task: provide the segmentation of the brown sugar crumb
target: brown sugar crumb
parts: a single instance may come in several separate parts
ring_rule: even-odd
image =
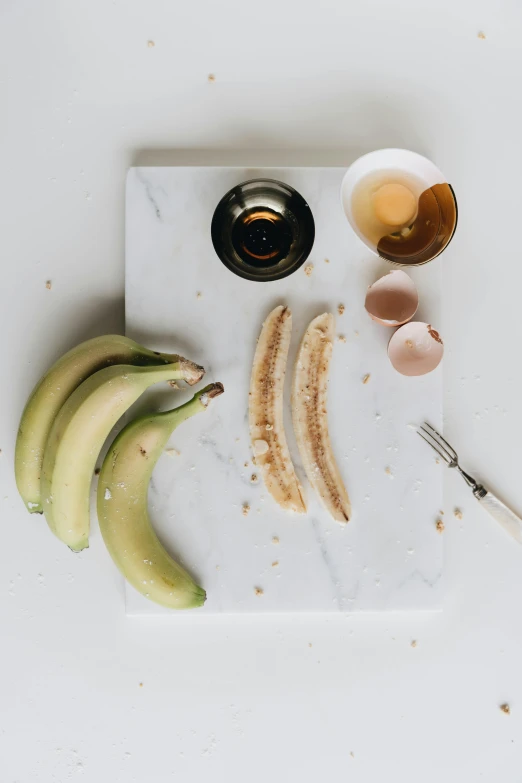
[[[416,648],[417,646],[417,640],[412,640],[410,645],[412,648]]]
[[[309,264],[304,267],[304,271],[306,276],[310,277],[313,271],[313,264]]]
[[[324,259],[324,260],[326,264],[329,264],[330,262],[331,261],[327,258]]]
[[[215,74],[212,73],[208,75],[208,82],[211,83],[215,82],[216,79]]]
[[[155,42],[152,40],[148,40],[147,43],[148,48],[154,48],[155,46]]]
[[[244,462],[244,467],[248,467],[249,466],[249,462],[247,461]]]
[[[275,560],[277,561],[273,561],[272,564],[271,564],[273,568],[278,567],[279,565],[279,561]]]
[[[280,542],[280,540],[278,536],[273,536],[272,539],[272,543],[275,544],[279,544]]]
[[[463,512],[458,508],[455,508],[454,513],[455,518],[459,520],[462,520],[463,516]]]
[[[340,343],[345,343],[347,342],[346,337],[345,335],[339,335],[338,334],[337,339]]]
[[[367,374],[362,378],[362,382],[365,386],[369,381],[371,376],[370,374]]]
[[[256,587],[254,588],[255,594],[259,596],[264,594],[264,590],[263,589],[259,587]]]
[[[387,476],[393,477],[393,473],[390,467],[388,465],[385,469],[385,472]]]
[[[100,468],[95,468],[94,475],[97,476],[100,474]]]
[[[140,682],[139,685],[140,688],[144,687],[143,686],[143,682]]]
[[[258,478],[257,474],[253,473],[250,479],[251,483],[255,484],[258,482]]]
[[[484,32],[483,31],[479,31],[477,35],[477,38],[481,40],[485,40],[486,38],[486,36]]]
[[[436,529],[439,534],[443,533],[445,529],[445,525],[442,519],[437,519],[436,522]]]
[[[244,503],[242,507],[242,513],[245,517],[249,514],[250,510],[250,506],[248,503]]]
[[[345,305],[343,304],[339,304],[337,309],[338,311],[339,316],[341,316],[344,314],[345,310]]]
[[[510,714],[511,710],[509,704],[505,703],[504,703],[500,705],[500,710],[504,713],[508,715]]]
[[[52,282],[51,280],[47,280],[45,284],[45,288],[48,290],[51,290],[52,288]]]
[[[178,381],[172,380],[168,381],[167,380],[168,385],[172,388],[178,390],[180,389],[180,387],[177,382]]]

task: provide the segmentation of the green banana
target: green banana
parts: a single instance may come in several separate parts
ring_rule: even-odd
[[[147,508],[148,485],[155,465],[174,429],[189,417],[206,409],[210,400],[224,392],[222,384],[214,383],[199,392],[189,402],[171,411],[143,416],[128,424],[117,437],[107,453],[100,473],[97,494],[97,506],[100,529],[109,553],[122,574],[134,588],[151,600],[161,605],[175,609],[194,608],[202,605],[206,598],[205,591],[196,585],[190,576],[164,549],[151,525]]]
[[[130,364],[138,366],[152,366],[174,363],[180,358],[176,355],[159,353],[147,349],[130,339],[119,335],[107,335],[85,341],[61,357],[43,377],[34,389],[24,409],[18,431],[15,454],[15,473],[18,490],[26,506],[31,513],[42,513],[42,507],[40,482],[44,451],[52,424],[60,409],[70,395],[85,379],[104,367],[117,364]]]
[[[68,398],[57,415],[51,428],[44,454],[41,485],[44,513],[51,530],[74,551],[79,551],[88,546],[89,524],[89,499],[90,487],[96,461],[104,443],[111,430],[118,420],[149,386],[162,380],[187,379],[194,383],[202,374],[202,369],[187,360],[180,358],[177,362],[163,366],[139,367],[128,365],[115,365],[100,370],[85,380]]]

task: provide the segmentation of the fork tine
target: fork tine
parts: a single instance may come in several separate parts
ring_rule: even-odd
[[[454,460],[458,459],[457,453],[453,447],[446,441],[444,437],[427,422],[424,422],[424,427],[426,427],[432,432],[430,433],[434,439],[442,442],[446,448],[447,452],[451,455]]]
[[[417,433],[443,460],[447,465],[452,461],[444,450],[444,452],[440,450],[435,446],[433,442],[426,437],[424,435],[420,429],[417,429]]]
[[[425,438],[445,460],[448,464],[455,461],[452,450],[451,451],[446,448],[439,438],[434,435],[427,429],[421,424],[420,430],[424,433]]]

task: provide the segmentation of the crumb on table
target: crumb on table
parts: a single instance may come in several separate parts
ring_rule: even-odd
[[[439,534],[443,533],[445,529],[445,525],[443,521],[440,518],[436,520],[436,529]]]
[[[165,453],[169,456],[171,457],[175,457],[180,456],[180,451],[175,448],[170,447],[172,448],[169,448],[165,449]]]
[[[350,754],[349,754],[352,759],[354,759],[355,758],[353,750],[352,752],[351,750]]]
[[[273,569],[274,568],[279,566],[279,561],[275,560],[276,561],[273,561],[271,565],[272,565]]]
[[[140,688],[144,687],[143,686],[143,682],[140,682],[139,685]]]
[[[198,291],[196,295],[196,297],[198,300],[202,299],[203,294],[202,293],[201,291]]]
[[[508,703],[504,703],[500,705],[500,710],[504,713],[508,715],[509,715],[511,711],[510,707]]]
[[[47,280],[45,284],[45,288],[48,290],[51,290],[52,288],[52,282],[51,280]]]
[[[385,468],[385,472],[387,476],[393,477],[393,473],[389,465]]]
[[[257,474],[253,473],[251,476],[250,481],[254,484],[258,482],[258,478]]]
[[[371,377],[372,376],[368,373],[367,375],[366,373],[362,379],[362,383],[365,385],[368,383]]]
[[[339,303],[337,310],[338,310],[338,314],[341,316],[344,314],[345,310],[345,305],[341,303],[340,305]]]
[[[244,503],[242,507],[242,513],[245,517],[249,514],[250,510],[250,506],[248,503]]]
[[[417,646],[417,640],[412,640],[411,642],[411,646],[412,648],[416,648]]]
[[[310,648],[312,648],[312,644],[310,641],[308,644],[309,649]]]
[[[455,518],[459,520],[462,520],[463,516],[463,512],[458,508],[455,508],[454,513]]]
[[[310,277],[313,271],[313,264],[307,264],[304,268],[305,275],[309,277]]]
[[[341,334],[339,336],[338,334],[337,340],[342,343],[346,343],[347,341],[346,336]]]
[[[483,40],[487,39],[486,38],[486,36],[484,32],[483,31],[479,31],[477,35],[478,39]]]
[[[208,82],[212,83],[215,82],[216,78],[215,74],[211,73],[208,76]]]
[[[324,259],[324,260],[326,264],[329,264],[330,262],[331,261],[327,258]]]
[[[155,46],[155,42],[152,40],[148,40],[147,43],[148,48],[154,48]]]
[[[275,544],[279,544],[280,542],[280,540],[278,536],[273,536],[272,539],[272,543]]]
[[[249,461],[245,461],[244,463],[244,467],[248,467],[249,465]]]
[[[264,594],[264,590],[263,589],[259,587],[256,587],[254,588],[255,594],[259,596]]]

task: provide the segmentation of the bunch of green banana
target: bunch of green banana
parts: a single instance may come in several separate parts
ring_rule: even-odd
[[[26,506],[31,513],[42,513],[41,476],[44,453],[53,422],[61,408],[73,392],[84,380],[103,368],[113,365],[125,364],[145,367],[172,364],[182,359],[178,356],[154,352],[147,349],[130,339],[119,335],[105,335],[84,342],[61,357],[42,378],[33,391],[23,411],[16,444],[15,461],[15,471],[17,487]],[[190,383],[197,383],[205,372],[196,365],[186,362],[185,367],[185,378]]]
[[[171,558],[160,542],[150,523],[147,507],[147,497],[149,481],[155,465],[174,429],[190,417],[205,410],[211,400],[224,392],[222,384],[216,382],[198,392],[188,403],[170,411],[143,416],[128,424],[117,437],[106,456],[99,477],[97,496],[98,519],[105,544],[115,563],[125,578],[142,594],[159,604],[170,608],[181,609],[201,606],[206,600],[205,591],[195,583],[187,572]]]

